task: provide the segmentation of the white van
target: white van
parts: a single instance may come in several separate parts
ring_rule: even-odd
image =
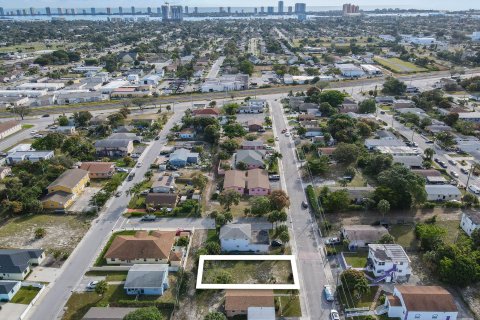
[[[478,194],[476,195],[480,194],[480,188],[478,186],[474,185],[470,185],[469,184],[468,189],[475,194]]]

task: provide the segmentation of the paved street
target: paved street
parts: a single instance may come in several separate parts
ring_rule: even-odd
[[[151,222],[141,221],[141,218],[133,218],[129,219],[123,219],[123,222],[117,224],[119,230],[124,229],[140,229],[144,230],[161,228],[164,229],[169,229],[176,230],[180,228],[185,229],[215,229],[215,223],[214,219],[206,218],[161,218]]]
[[[322,252],[320,236],[316,223],[309,211],[302,209],[301,204],[306,198],[304,190],[304,186],[300,177],[300,173],[294,152],[294,146],[293,141],[280,133],[282,129],[288,127],[279,100],[269,99],[270,108],[273,116],[274,132],[280,139],[278,143],[280,151],[283,155],[281,169],[283,175],[282,179],[290,198],[290,218],[293,252],[296,256],[300,280],[302,303],[302,310],[303,318],[310,319],[328,319],[331,306],[331,303],[326,302],[322,297],[323,286],[327,284],[334,284],[329,267]]]

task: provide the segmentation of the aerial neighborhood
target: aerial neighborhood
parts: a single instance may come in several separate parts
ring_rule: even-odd
[[[404,5],[388,8],[350,3],[321,7],[308,3],[274,2],[243,8],[230,1],[215,9],[167,2],[146,8],[141,1],[128,7],[100,2],[88,9],[80,1],[44,8],[32,2],[25,9],[22,2],[0,6],[0,294],[0,319],[127,320],[200,320],[349,319],[455,320],[480,319],[480,7],[475,3]]]

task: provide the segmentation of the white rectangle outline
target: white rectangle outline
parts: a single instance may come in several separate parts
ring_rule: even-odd
[[[230,289],[242,289],[263,290],[267,289],[288,290],[299,290],[300,288],[296,261],[294,255],[200,255],[197,278],[196,289],[215,289],[219,290]],[[257,261],[268,260],[273,261],[277,260],[282,261],[290,261],[291,265],[294,283],[292,284],[202,284],[204,268],[204,262],[207,260],[220,261],[224,260],[231,261]]]

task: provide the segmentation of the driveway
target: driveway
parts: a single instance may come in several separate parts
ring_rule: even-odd
[[[73,205],[66,211],[71,212],[84,212],[89,211],[89,210],[94,208],[90,203],[90,201],[95,194],[100,190],[100,188],[92,187],[86,187],[82,193],[75,201]]]
[[[76,292],[83,292],[92,291],[92,290],[87,288],[88,284],[93,281],[101,281],[106,279],[106,276],[84,276],[77,285],[74,290]]]
[[[34,268],[33,269],[32,273],[28,276],[27,280],[29,281],[36,282],[45,282],[50,283],[55,281],[58,276],[61,272],[61,268],[55,268],[38,266]]]
[[[181,229],[215,229],[215,223],[214,219],[208,218],[160,218],[155,221],[150,222],[146,221],[141,221],[141,218],[131,218],[125,220],[118,229],[144,229],[148,230],[153,229],[170,229],[174,230]]]
[[[26,310],[27,306],[27,305],[23,304],[7,303],[3,304],[0,304],[1,307],[0,312],[0,319],[19,319],[21,314]]]

